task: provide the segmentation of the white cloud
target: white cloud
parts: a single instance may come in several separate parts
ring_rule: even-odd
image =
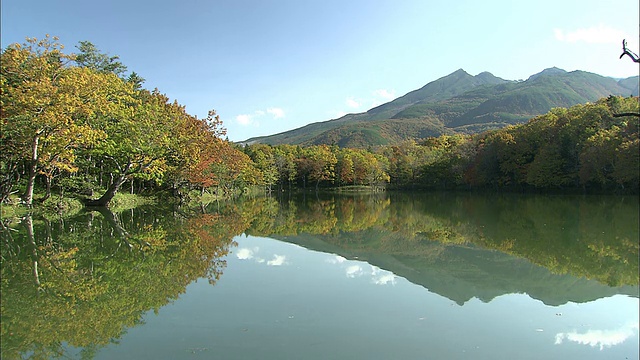
[[[358,101],[352,97],[348,97],[345,102],[348,107],[353,108],[359,108],[362,104]]]
[[[241,114],[236,116],[235,119],[238,124],[244,126],[248,126],[252,125],[255,126],[259,126],[257,119],[263,117],[268,114],[272,116],[275,119],[277,119],[285,117],[285,111],[281,108],[275,107],[271,107],[264,110],[257,110],[250,114]]]
[[[391,100],[395,98],[396,97],[395,92],[394,90],[388,91],[390,90],[382,89],[378,89],[373,92],[374,95],[378,97],[382,98],[386,100]]]
[[[360,111],[363,107],[367,107],[372,108],[382,104],[396,98],[395,92],[394,90],[378,89],[379,90],[372,91],[370,95],[365,98],[359,98],[352,96],[346,98],[344,103],[353,113],[353,110]],[[337,119],[343,117],[351,112],[341,111],[334,111],[328,112],[329,116],[332,116],[332,119]]]
[[[241,125],[243,126],[247,126],[252,124],[253,122],[253,116],[248,114],[242,114],[236,116],[236,122]]]
[[[555,339],[555,345],[562,344],[565,339],[584,345],[588,345],[592,347],[599,347],[601,351],[606,347],[608,348],[622,343],[628,339],[635,336],[638,331],[639,325],[637,322],[634,324],[630,324],[619,329],[613,330],[590,330],[585,333],[569,332],[556,334]]]
[[[267,265],[272,266],[280,266],[286,264],[286,257],[287,256],[274,254],[274,258],[273,259],[268,261],[267,264]]]
[[[596,43],[605,44],[609,43],[616,44],[621,43],[623,39],[629,37],[624,33],[626,32],[601,24],[600,25],[587,28],[582,28],[571,31],[567,31],[562,29],[554,28],[554,34],[556,39],[562,42],[567,42],[572,43],[579,42]]]
[[[268,108],[266,111],[274,117],[274,119],[276,119],[285,117],[285,113],[283,109],[275,107],[271,107],[273,108]]]

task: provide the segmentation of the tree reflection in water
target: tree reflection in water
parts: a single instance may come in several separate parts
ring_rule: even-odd
[[[96,350],[119,339],[127,329],[140,323],[145,312],[158,309],[177,298],[194,279],[205,278],[214,285],[225,268],[225,256],[234,244],[233,237],[242,233],[276,238],[349,259],[357,258],[462,304],[472,297],[488,301],[502,294],[524,292],[553,306],[571,301],[583,302],[618,293],[638,296],[638,197],[591,196],[487,195],[443,193],[421,194],[328,195],[255,198],[191,210],[172,211],[143,208],[116,214],[105,209],[85,213],[70,219],[47,220],[25,217],[19,226],[10,229],[3,224],[1,280],[2,290],[2,358],[47,358],[64,356],[69,346],[82,349],[81,357],[91,358]]]
[[[152,309],[156,311],[182,294],[188,284],[204,276],[213,284],[219,279],[225,266],[224,258],[233,244],[232,238],[240,224],[222,215],[202,214],[186,218],[175,214],[158,214],[143,208],[122,216],[126,221],[106,209],[69,219],[52,221],[32,219],[30,215],[22,220],[22,229],[3,229],[2,234],[2,355],[3,359],[27,357],[34,358],[49,358],[65,356],[66,345],[83,348],[81,357],[90,358],[97,349],[117,340],[128,328],[140,323],[143,314]]]

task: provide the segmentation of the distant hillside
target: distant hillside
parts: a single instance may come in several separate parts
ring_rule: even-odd
[[[461,69],[394,100],[358,114],[349,114],[338,119],[315,123],[296,129],[274,135],[249,139],[241,143],[294,144],[308,145],[315,144],[334,144],[344,147],[361,147],[391,144],[406,140],[453,133],[472,133],[524,122],[531,118],[545,113],[555,107],[569,107],[581,103],[592,102],[610,95],[638,95],[638,76],[617,81],[610,78],[582,71],[567,72],[557,68],[550,68],[531,76],[525,81],[507,81],[486,72],[473,76]]]

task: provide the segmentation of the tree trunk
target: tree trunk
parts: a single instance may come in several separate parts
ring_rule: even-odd
[[[33,221],[31,215],[27,215],[23,222],[25,227],[26,227],[28,239],[31,246],[31,254],[30,254],[33,265],[32,272],[34,279],[35,285],[40,289],[41,284],[39,276],[38,263],[39,258],[37,250],[38,248],[36,244],[34,232],[33,227]]]
[[[129,234],[124,228],[122,224],[117,215],[107,208],[97,209],[97,210],[104,218],[109,224],[121,240],[125,240],[128,238]]]
[[[33,194],[35,179],[37,172],[38,151],[39,141],[39,137],[37,136],[33,138],[32,149],[32,157],[28,165],[28,172],[27,187],[24,196],[24,201],[27,206],[30,207],[32,206],[33,198]]]
[[[90,199],[85,200],[85,205],[88,206],[103,207],[107,207],[119,189],[121,185],[125,182],[127,176],[123,173],[118,176],[111,184],[107,190],[98,200]]]
[[[41,201],[43,202],[47,200],[51,195],[51,184],[52,180],[51,177],[45,175],[46,188],[46,192],[44,197]]]
[[[99,180],[99,186],[102,187],[103,185],[103,163],[101,159],[100,163]]]

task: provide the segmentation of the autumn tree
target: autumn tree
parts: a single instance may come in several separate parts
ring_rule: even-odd
[[[298,160],[298,167],[305,183],[307,178],[315,184],[316,191],[318,190],[320,182],[325,181],[333,181],[335,177],[335,166],[337,162],[336,154],[332,151],[330,147],[325,145],[320,145],[318,146],[313,146],[303,149],[302,155]]]
[[[280,184],[280,188],[281,190],[285,182],[288,184],[290,191],[292,183],[296,180],[298,170],[295,161],[297,154],[300,150],[300,147],[289,145],[279,145],[274,148],[275,164],[278,175],[278,180]]]
[[[351,184],[355,185],[355,180],[353,154],[353,149],[342,149],[337,153],[336,172],[336,177],[339,184],[343,185],[347,185]]]
[[[219,117],[214,110],[210,110],[207,117],[202,119],[186,114],[184,108],[180,108],[181,113],[180,120],[176,124],[173,142],[174,152],[170,155],[167,164],[166,181],[170,183],[173,191],[182,198],[182,188],[199,187],[202,192],[211,187],[218,185],[218,180],[213,172],[213,165],[225,161],[223,156],[229,144],[221,138],[227,133]]]
[[[27,184],[23,199],[27,206],[32,205],[35,179],[40,171],[50,172],[54,169],[73,171],[74,150],[81,146],[89,146],[104,137],[104,131],[91,126],[90,121],[99,111],[107,111],[110,106],[106,93],[121,81],[112,74],[99,74],[89,69],[66,66],[74,58],[61,52],[63,47],[57,42],[57,38],[48,36],[43,39],[28,38],[24,45],[13,44],[2,52],[1,66],[2,108],[2,147],[13,151],[4,162],[5,170],[16,171],[15,161],[21,161],[25,165],[27,176]],[[10,190],[14,184],[3,186]],[[17,177],[11,176],[9,182]]]
[[[244,151],[253,162],[255,167],[260,173],[260,184],[265,186],[268,193],[271,193],[272,187],[278,180],[279,173],[273,148],[269,145],[263,144],[245,145]]]
[[[183,107],[176,103],[170,103],[167,97],[161,94],[156,90],[149,92],[145,90],[135,93],[131,84],[120,81],[122,86],[128,90],[121,95],[133,100],[117,102],[118,108],[99,117],[94,126],[100,129],[107,135],[105,139],[93,147],[91,152],[94,157],[102,159],[108,166],[108,171],[113,180],[103,195],[98,200],[89,200],[86,204],[94,206],[107,206],[124,182],[131,177],[137,176],[153,180],[161,183],[170,159],[178,153],[178,133],[177,126],[181,124],[185,115]]]

